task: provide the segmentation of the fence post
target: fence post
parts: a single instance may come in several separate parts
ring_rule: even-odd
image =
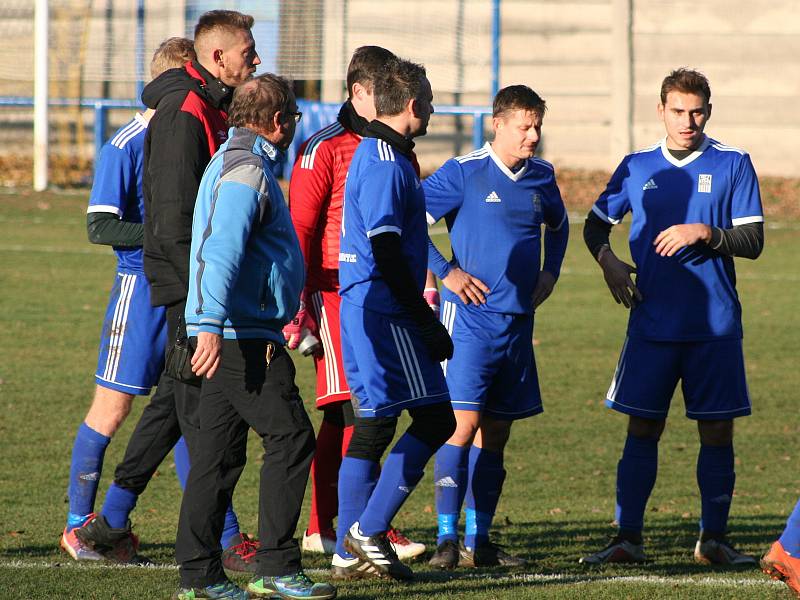
[[[473,128],[472,141],[474,149],[480,148],[483,145],[484,141],[483,123],[484,113],[475,111],[473,114]]]
[[[95,153],[94,159],[95,163],[99,158],[102,147],[106,139],[106,122],[107,108],[102,102],[98,101],[94,105],[94,131]]]
[[[612,0],[612,23],[611,106],[611,127],[610,152],[613,162],[617,162],[622,156],[631,152],[633,148],[633,53],[632,24],[633,0]]]
[[[48,24],[49,15],[48,0],[36,0],[35,9],[34,62],[34,134],[33,163],[33,187],[35,191],[44,191],[48,185],[48,142],[49,134],[48,111],[49,86],[48,63]]]

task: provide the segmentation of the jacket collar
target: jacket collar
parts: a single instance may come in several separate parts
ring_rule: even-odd
[[[197,61],[186,62],[185,68],[188,74],[193,78],[198,80],[206,93],[208,101],[216,108],[220,108],[229,104],[231,100],[234,88],[230,87],[212,75]]]
[[[358,114],[349,99],[342,106],[338,114],[337,119],[344,128],[362,137],[365,137],[365,130],[369,123],[366,119]]]
[[[266,158],[272,162],[276,163],[281,162],[285,159],[285,152],[280,149],[267,139],[250,129],[242,127],[230,127],[228,134],[228,138],[229,142],[228,149],[242,149],[247,150],[255,154]]]
[[[377,138],[386,142],[395,149],[410,159],[413,155],[414,144],[413,140],[402,135],[381,121],[374,120],[369,123],[365,129],[364,136],[369,137]]]

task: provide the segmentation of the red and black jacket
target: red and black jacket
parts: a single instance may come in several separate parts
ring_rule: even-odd
[[[149,124],[145,140],[143,178],[144,212],[144,269],[151,287],[151,301],[154,306],[170,305],[185,299],[187,294],[193,210],[200,180],[211,157],[227,138],[226,111],[234,90],[214,77],[195,60],[181,68],[166,71],[145,87],[141,98],[145,105],[157,110]]]

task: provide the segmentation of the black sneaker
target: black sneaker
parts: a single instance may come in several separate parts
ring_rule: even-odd
[[[380,577],[398,580],[409,580],[413,578],[413,571],[399,560],[391,544],[387,538],[385,532],[369,536],[362,534],[359,528],[359,523],[355,522],[345,536],[344,541],[344,546],[347,551],[372,565]]]
[[[76,537],[87,546],[108,560],[119,563],[137,564],[148,563],[147,559],[138,555],[139,539],[132,533],[130,520],[125,528],[117,529],[111,528],[104,516],[98,515],[82,527],[75,530]]]
[[[498,545],[492,542],[488,542],[473,549],[465,547],[462,543],[459,547],[459,554],[458,567],[465,567],[502,566],[511,567],[520,567],[528,564],[525,559],[508,554]]]
[[[446,540],[439,544],[434,554],[428,562],[430,566],[441,569],[453,569],[459,564],[459,548],[457,542],[452,540]]]
[[[223,550],[221,556],[221,561],[224,568],[236,572],[249,572],[254,573],[256,570],[256,553],[261,544],[246,534],[240,533],[240,542]]]

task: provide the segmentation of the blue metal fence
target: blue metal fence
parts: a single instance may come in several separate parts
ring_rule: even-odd
[[[288,152],[288,160],[283,166],[283,176],[288,179],[300,144],[317,131],[331,123],[336,119],[340,107],[339,103],[325,103],[298,99],[298,109],[303,113],[303,117],[298,125],[294,141]],[[49,102],[50,106],[78,106],[94,109],[94,136],[95,156],[99,155],[100,149],[107,138],[107,114],[109,109],[141,109],[141,104],[134,100],[104,99],[67,99],[51,98]],[[484,117],[491,114],[491,107],[473,106],[435,105],[434,119],[438,115],[468,116],[472,118],[472,141],[474,149],[480,147],[484,142]],[[33,108],[33,97],[8,97],[0,96],[0,107],[12,107]]]

